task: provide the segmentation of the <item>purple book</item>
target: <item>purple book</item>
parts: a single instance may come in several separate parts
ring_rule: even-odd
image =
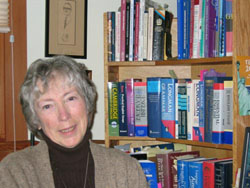
[[[216,52],[215,48],[216,34],[216,11],[218,7],[218,1],[208,0],[206,0],[205,20],[205,47],[204,54],[205,52],[205,57],[215,57]]]

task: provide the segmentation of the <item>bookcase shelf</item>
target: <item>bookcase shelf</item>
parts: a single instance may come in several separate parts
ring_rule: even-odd
[[[248,14],[250,7],[250,2],[243,0],[235,0],[233,3],[233,57],[206,58],[179,60],[174,58],[166,61],[154,61],[132,62],[108,62],[107,21],[106,12],[104,15],[104,85],[105,91],[104,95],[105,103],[105,143],[106,147],[110,147],[114,144],[120,144],[126,142],[131,142],[135,141],[142,144],[150,142],[154,143],[157,142],[171,142],[185,144],[191,147],[191,150],[200,150],[203,157],[216,157],[220,158],[227,157],[233,157],[233,178],[236,172],[241,166],[243,145],[244,141],[244,134],[245,128],[250,126],[250,116],[240,116],[239,114],[238,101],[236,61],[237,56],[250,56],[250,39],[248,35],[250,32],[250,25],[248,19]],[[233,145],[214,144],[210,143],[185,140],[158,138],[157,139],[151,138],[123,137],[111,137],[108,133],[108,102],[107,83],[110,81],[121,81],[128,78],[141,78],[144,82],[147,77],[170,77],[170,71],[174,71],[178,78],[186,78],[197,79],[199,78],[200,70],[205,69],[210,69],[212,68],[220,72],[225,72],[227,76],[233,76],[234,90],[233,107]]]

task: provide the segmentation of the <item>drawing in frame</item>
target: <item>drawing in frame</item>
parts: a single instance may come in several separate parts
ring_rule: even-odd
[[[250,127],[246,127],[245,130],[245,134],[243,150],[242,161],[240,176],[240,188],[250,188],[250,142]]]
[[[65,55],[70,56],[74,58],[80,58],[87,59],[87,0],[46,0],[46,17],[45,52],[45,56],[49,57],[57,55]]]

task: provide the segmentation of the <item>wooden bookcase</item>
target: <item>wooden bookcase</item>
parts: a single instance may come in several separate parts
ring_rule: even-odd
[[[250,25],[248,19],[250,16],[250,2],[243,0],[233,0],[233,57],[209,58],[182,60],[153,61],[137,62],[108,62],[107,24],[107,16],[105,12],[104,17],[104,77],[105,99],[105,143],[106,147],[111,147],[114,145],[128,143],[134,143],[140,145],[155,142],[171,142],[189,145],[192,150],[199,150],[204,157],[217,157],[221,158],[226,157],[233,157],[233,177],[235,177],[236,170],[241,166],[241,161],[244,138],[244,131],[246,126],[250,126],[250,116],[239,116],[236,72],[236,56],[250,56],[250,39],[248,36],[250,32]],[[234,136],[233,141],[233,145],[215,144],[203,142],[198,142],[186,140],[156,138],[122,137],[111,137],[108,133],[108,104],[107,81],[121,81],[128,78],[142,78],[144,81],[147,77],[156,76],[170,76],[168,71],[174,70],[178,78],[190,78],[194,79],[198,77],[200,69],[209,69],[211,68],[222,72],[226,72],[227,76],[233,76],[234,86],[234,96],[233,103],[234,107],[233,112],[233,132]]]

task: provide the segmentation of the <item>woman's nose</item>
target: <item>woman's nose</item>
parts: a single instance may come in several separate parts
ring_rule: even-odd
[[[69,111],[65,105],[63,104],[61,105],[59,105],[58,108],[58,117],[60,121],[65,121],[69,119],[70,115]]]

